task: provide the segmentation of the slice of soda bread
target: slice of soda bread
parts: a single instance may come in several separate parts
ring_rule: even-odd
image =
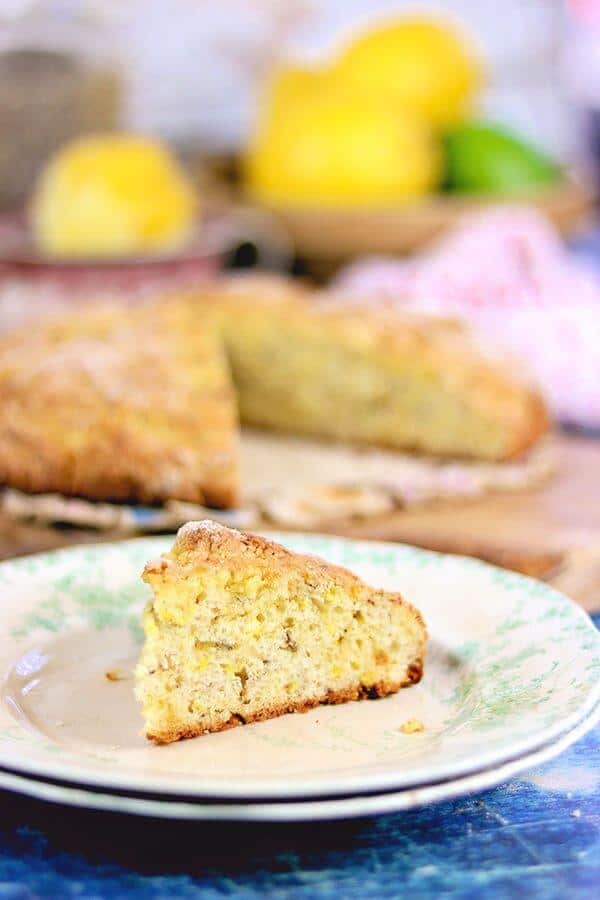
[[[421,679],[427,634],[421,615],[398,594],[371,588],[350,572],[314,557],[296,554],[263,537],[234,531],[209,521],[188,523],[180,529],[172,550],[146,566],[143,576],[154,592],[144,614],[145,643],[136,674],[136,697],[142,702],[146,736],[157,743],[165,743],[327,703],[385,696]]]

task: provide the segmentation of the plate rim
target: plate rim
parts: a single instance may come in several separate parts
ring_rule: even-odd
[[[125,792],[89,791],[85,785],[57,786],[42,779],[32,779],[0,768],[0,788],[42,801],[95,811],[178,820],[294,823],[321,820],[336,820],[395,813],[450,800],[469,794],[497,787],[523,772],[552,760],[582,738],[600,722],[600,703],[573,728],[538,749],[517,758],[483,770],[433,784],[369,794],[358,794],[315,800],[311,798],[286,802],[215,803],[208,805],[192,800],[162,800],[132,797]]]
[[[424,772],[407,781],[402,778],[402,770],[374,773],[346,774],[343,781],[324,789],[322,778],[313,776],[296,786],[286,785],[285,797],[306,797],[341,796],[348,793],[365,794],[380,791],[406,790],[448,779],[465,777],[530,753],[556,739],[564,732],[572,729],[595,708],[600,699],[600,679],[577,709],[532,737],[522,738],[512,750],[491,749],[474,764],[466,759],[462,764],[450,763],[439,767],[437,777],[433,779]],[[263,529],[272,539],[284,542],[289,538],[317,542],[323,540],[372,549],[379,548],[402,551],[407,549],[422,556],[447,559],[459,565],[509,574],[517,581],[543,587],[548,594],[569,605],[573,613],[585,622],[600,647],[600,633],[585,610],[563,593],[537,579],[507,571],[475,558],[426,550],[403,543],[354,539],[336,535]],[[0,749],[0,770],[10,769],[16,773],[34,775],[97,788],[148,792],[147,779],[135,773],[122,774],[115,772],[108,781],[105,772],[89,771],[75,781],[69,774],[73,766],[49,759],[43,764],[22,759],[23,747],[10,756]],[[178,796],[193,796],[228,800],[280,798],[282,794],[282,778],[264,782],[255,791],[246,786],[220,786],[216,789],[207,782],[195,782],[195,786],[174,783],[164,776],[153,777],[154,792]],[[79,545],[32,555],[39,559],[60,556],[76,556],[89,550],[109,550],[116,547],[141,543],[153,544],[155,553],[159,544],[167,544],[171,535],[146,536],[130,539]],[[0,578],[4,567],[19,567],[19,562],[30,556],[0,562]]]

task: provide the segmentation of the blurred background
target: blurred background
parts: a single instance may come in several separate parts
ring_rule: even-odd
[[[470,42],[478,63],[476,96],[469,99],[469,111],[507,125],[563,161],[576,162],[593,149],[593,137],[582,119],[591,115],[599,99],[598,4],[592,0],[507,0],[500,11],[492,0],[440,0],[417,4],[404,0],[223,0],[218,4],[192,0],[4,0],[0,6],[2,33],[3,128],[16,127],[27,157],[19,159],[24,174],[37,151],[40,155],[77,131],[118,125],[159,135],[182,151],[210,155],[237,155],[251,136],[265,83],[275,66],[316,67],[329,65],[359,31],[403,14],[415,20],[442,17],[450,29],[460,28],[460,39]],[[4,204],[28,187],[15,182],[13,171],[12,185],[2,183]],[[42,130],[54,118],[54,133],[46,132],[47,147],[43,146]],[[416,57],[420,38],[414,34],[410,52]],[[90,105],[75,109],[87,89]],[[370,61],[388,50],[383,40]],[[33,116],[44,105],[44,122]],[[84,78],[74,79],[76,69]]]
[[[297,275],[328,296],[460,318],[527,365],[559,426],[586,434],[585,443],[563,436],[566,464],[548,492],[500,500],[484,521],[465,505],[463,542],[456,544],[456,512],[425,514],[419,528],[408,512],[396,531],[369,532],[432,545],[434,527],[449,529],[435,545],[471,552],[496,519],[505,522],[502,541],[517,543],[515,521],[532,522],[529,537],[537,544],[542,522],[572,523],[568,540],[577,543],[594,516],[588,494],[600,471],[599,445],[588,438],[600,431],[600,236],[596,204],[600,181],[600,0],[425,0],[219,0],[1,0],[0,13],[0,333],[66,308],[80,308],[109,296],[125,304],[202,285],[232,269],[268,270],[286,290]],[[17,540],[10,517],[6,529],[15,552],[47,546],[48,538],[23,533]],[[448,482],[459,478],[450,465]]]
[[[427,299],[436,309],[466,318],[528,357],[562,422],[594,429],[600,425],[600,403],[594,390],[600,370],[600,244],[595,224],[596,194],[600,179],[600,2],[586,0],[447,0],[415,4],[398,0],[222,0],[218,4],[191,0],[3,0],[0,10],[0,330],[73,302],[81,304],[108,292],[130,302],[164,288],[201,282],[225,268],[257,266],[305,276],[332,289],[413,304]]]
[[[278,81],[287,117],[311,94],[310,75],[321,82],[311,89],[321,96],[346,87],[357,100],[356,106],[394,103],[397,116],[416,114],[443,129],[474,119],[505,126],[558,163],[595,167],[595,112],[600,99],[600,14],[596,0],[507,0],[500,12],[493,0],[447,0],[417,4],[404,0],[251,0],[225,0],[218,4],[192,0],[4,0],[0,6],[1,112],[3,133],[1,200],[5,208],[26,199],[33,179],[48,154],[77,133],[120,128],[156,135],[193,161],[234,161],[245,151],[268,101],[269,86]],[[380,31],[369,43],[360,39],[369,31]],[[404,17],[405,31],[393,28]]]

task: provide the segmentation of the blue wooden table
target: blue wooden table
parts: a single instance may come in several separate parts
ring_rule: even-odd
[[[163,898],[167,897],[314,898],[462,898],[540,897],[546,900],[600,897],[600,726],[557,759],[494,790],[423,809],[358,821],[289,825],[222,825],[151,820],[58,807],[0,792],[0,900],[28,900],[32,898]]]

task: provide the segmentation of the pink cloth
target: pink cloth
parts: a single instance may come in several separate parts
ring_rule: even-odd
[[[553,228],[537,212],[522,208],[500,208],[469,219],[432,251],[407,261],[375,258],[355,262],[340,273],[331,287],[334,292],[383,304],[449,315],[466,320],[483,335],[503,345],[524,361],[541,386],[556,416],[562,421],[600,428],[600,275],[570,257]]]

